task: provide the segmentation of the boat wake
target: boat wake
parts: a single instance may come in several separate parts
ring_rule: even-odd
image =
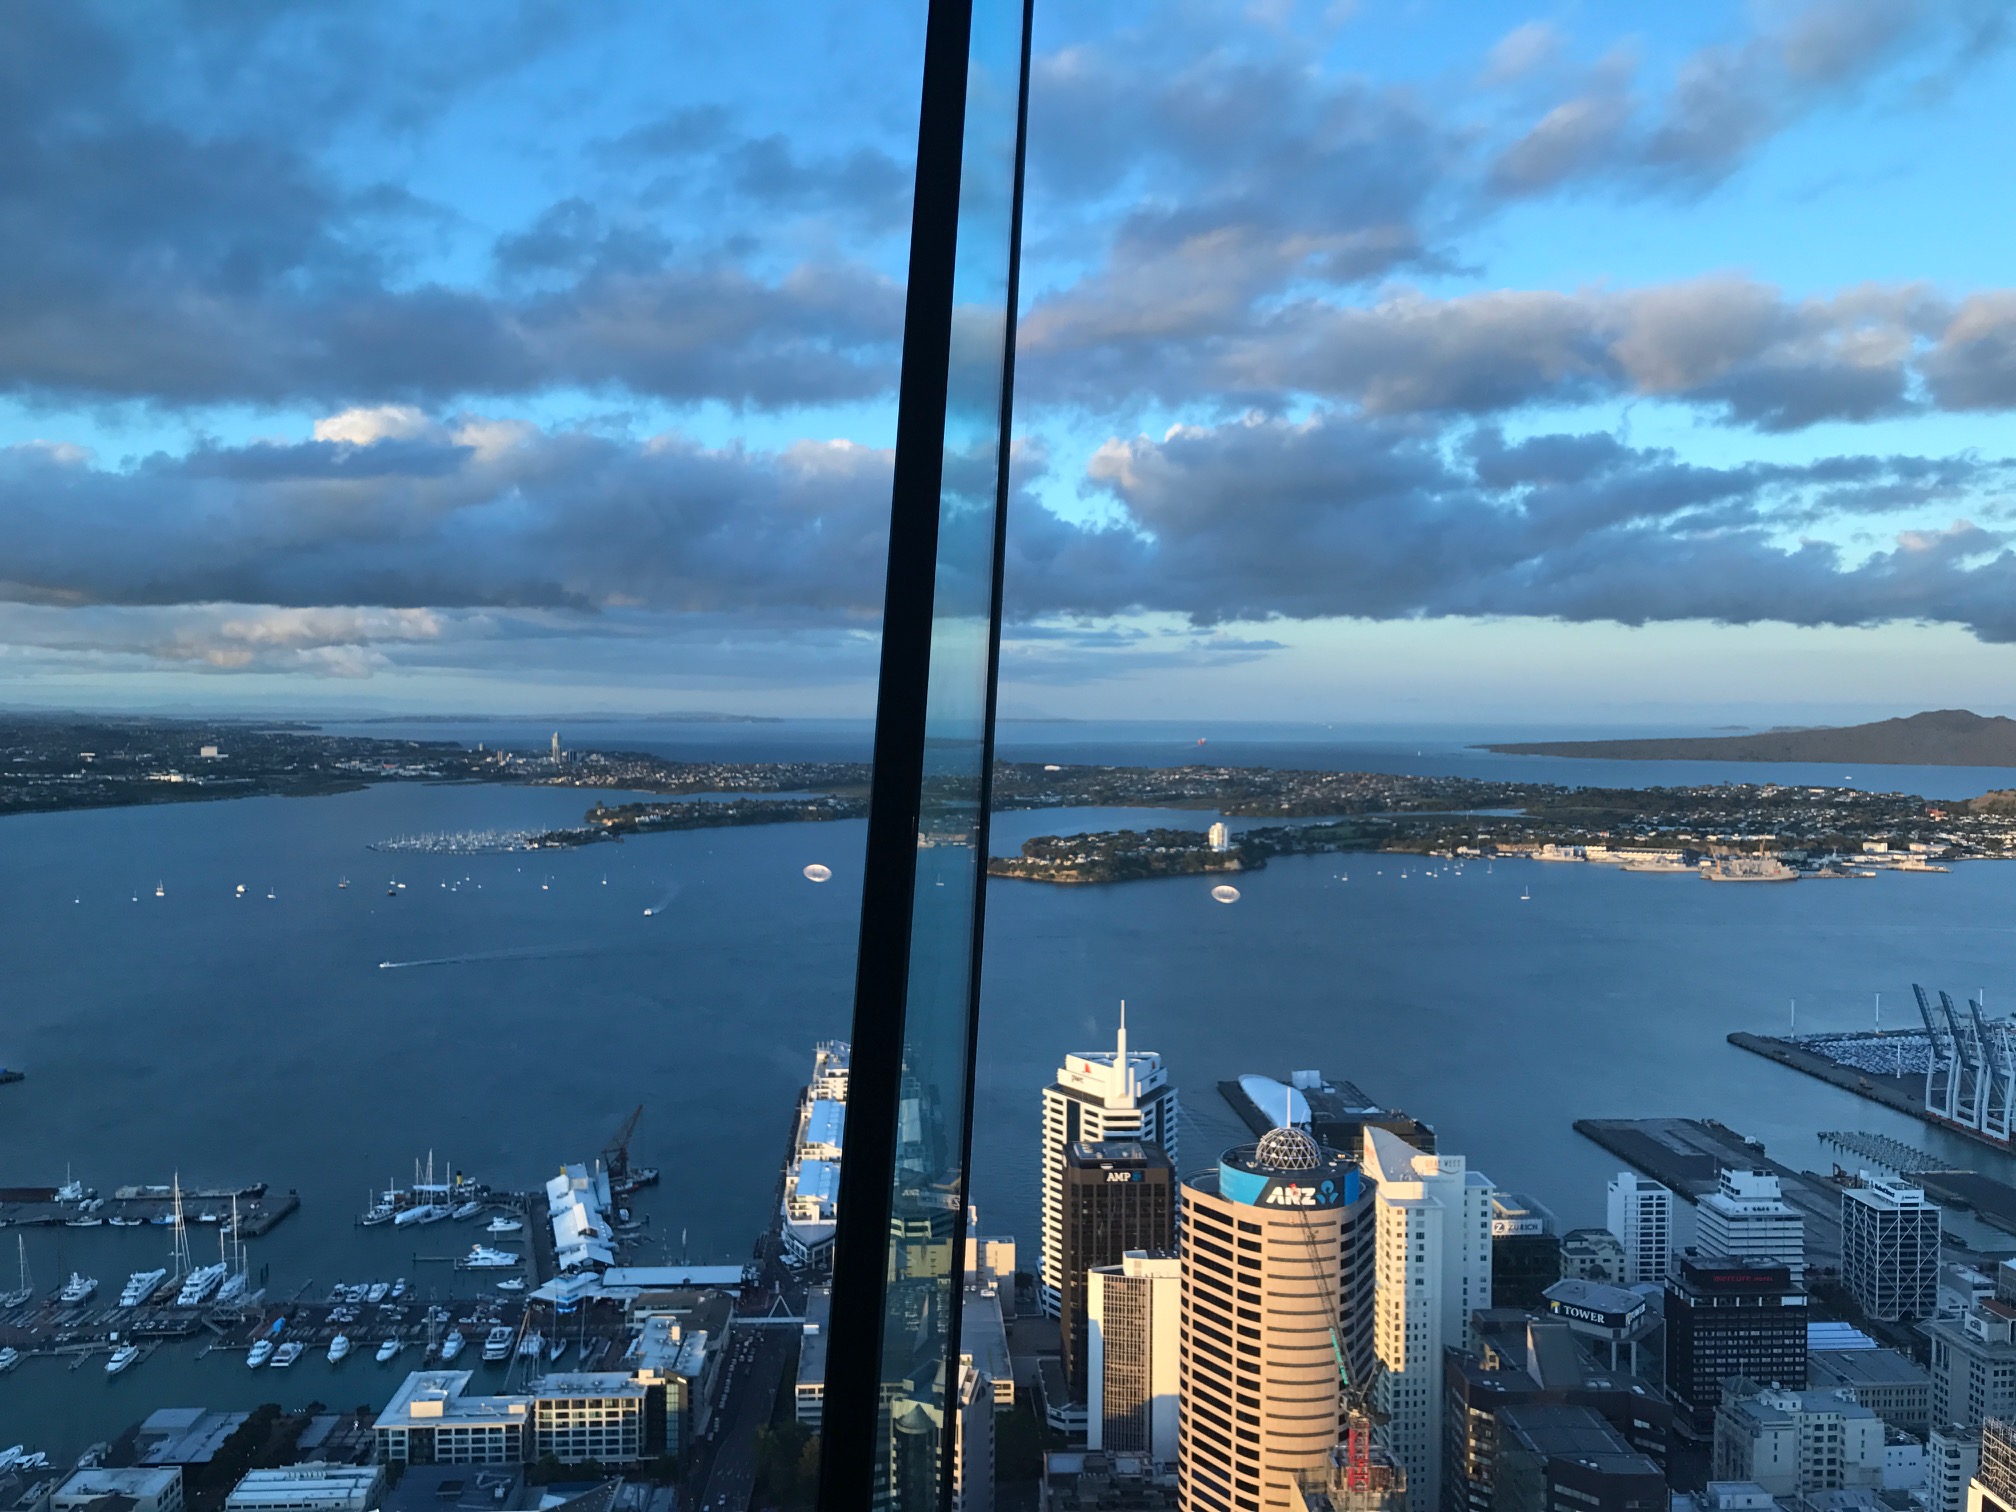
[[[676,898],[680,895],[681,889],[680,885],[675,883],[670,888],[661,898],[643,911],[644,917],[651,918],[663,913]]]
[[[380,961],[377,967],[382,970],[411,969],[426,967],[440,967],[502,961],[543,959],[594,954],[601,947],[581,946],[552,946],[548,947],[527,947],[403,961]]]

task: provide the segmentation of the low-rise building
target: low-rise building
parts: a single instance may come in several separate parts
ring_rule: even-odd
[[[522,1465],[475,1468],[447,1465],[408,1465],[396,1481],[384,1491],[379,1512],[518,1512],[541,1501],[536,1489],[528,1488]]]
[[[1159,1466],[1145,1456],[1089,1451],[1047,1453],[1044,1457],[1044,1473],[1040,1488],[1039,1512],[1172,1512],[1179,1504],[1177,1478],[1173,1468]]]
[[[1873,1409],[1887,1424],[1922,1437],[1930,1427],[1931,1377],[1924,1367],[1898,1351],[1884,1348],[1810,1351],[1808,1355],[1808,1384],[1810,1388],[1852,1391],[1858,1402]]]
[[[179,1467],[81,1468],[70,1475],[50,1496],[51,1512],[77,1512],[104,1497],[125,1498],[130,1504],[122,1512],[181,1512],[184,1506],[183,1475]]]
[[[250,1470],[224,1501],[226,1512],[371,1512],[379,1506],[386,1479],[380,1466],[331,1465],[320,1461],[277,1468]]]
[[[831,1298],[830,1287],[821,1284],[810,1289],[805,1306],[795,1390],[795,1415],[798,1422],[816,1431],[822,1426],[828,1327],[830,1323]]]
[[[551,1455],[564,1463],[596,1462],[607,1465],[633,1463],[644,1455],[647,1385],[622,1372],[577,1372],[544,1376],[530,1383],[533,1460]]]
[[[1846,1488],[1881,1489],[1885,1467],[1885,1425],[1872,1409],[1856,1402],[1850,1392],[1835,1390],[1783,1390],[1732,1380],[1714,1421],[1713,1474],[1716,1479],[1753,1481],[1776,1496],[1787,1497]]]
[[[1670,1495],[1663,1470],[1645,1456],[1634,1451],[1601,1416],[1583,1407],[1534,1405],[1506,1409],[1501,1415],[1502,1432],[1494,1512],[1555,1512],[1571,1506],[1582,1512],[1666,1512]]]
[[[377,1461],[382,1464],[430,1464],[491,1465],[522,1464],[526,1459],[532,1404],[528,1395],[471,1395],[472,1371],[423,1371],[410,1374],[374,1423]]]

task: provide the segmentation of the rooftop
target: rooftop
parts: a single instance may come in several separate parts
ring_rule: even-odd
[[[478,1396],[465,1394],[474,1374],[469,1371],[422,1371],[410,1373],[375,1422],[378,1429],[430,1428],[449,1422],[469,1427],[476,1424],[525,1422],[529,1412],[529,1398],[522,1396]]]
[[[303,1499],[354,1500],[373,1505],[384,1474],[378,1466],[333,1465],[316,1462],[279,1468],[254,1469],[246,1473],[225,1501],[227,1512],[253,1512],[257,1509],[297,1507]]]
[[[1930,1378],[1925,1368],[1900,1352],[1885,1348],[1817,1350],[1809,1360],[1809,1374],[1827,1374],[1834,1378],[1828,1385],[1865,1386],[1929,1386]]]

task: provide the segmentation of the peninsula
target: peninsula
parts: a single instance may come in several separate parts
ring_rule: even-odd
[[[2016,766],[2016,720],[2000,716],[1984,717],[1967,710],[1940,710],[1847,727],[1785,728],[1750,734],[1688,738],[1660,738],[1485,744],[1479,748],[1497,753],[1617,760],[1795,762],[1841,765]]]

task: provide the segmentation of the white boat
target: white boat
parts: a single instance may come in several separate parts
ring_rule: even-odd
[[[522,1278],[515,1277],[496,1283],[496,1289],[501,1292],[512,1293],[518,1293],[526,1290],[526,1281]]]
[[[351,1344],[346,1334],[338,1333],[331,1341],[328,1347],[327,1358],[332,1363],[341,1362],[351,1351]]]
[[[388,1197],[372,1202],[362,1214],[359,1221],[366,1226],[376,1226],[393,1220],[397,1216],[397,1211],[387,1195]]]
[[[131,1344],[126,1344],[117,1349],[109,1359],[104,1369],[108,1376],[120,1373],[136,1362],[140,1354],[138,1346]]]
[[[346,889],[350,886],[347,876],[339,879],[338,885],[339,889]]]
[[[522,1264],[522,1257],[514,1253],[477,1244],[473,1246],[469,1254],[456,1262],[457,1268],[467,1270],[502,1269],[515,1268]]]
[[[440,1357],[443,1362],[451,1361],[461,1353],[465,1343],[464,1337],[459,1330],[452,1330],[441,1343]]]
[[[563,1337],[556,1337],[547,1345],[547,1358],[549,1362],[557,1362],[565,1353],[571,1341]]]
[[[444,1204],[421,1204],[401,1210],[393,1220],[396,1227],[404,1227],[433,1223],[449,1218],[453,1209]]]
[[[375,1356],[376,1362],[382,1364],[391,1361],[401,1349],[401,1342],[396,1338],[388,1338],[380,1344]]]
[[[524,1358],[536,1358],[540,1355],[544,1342],[542,1334],[536,1330],[527,1333],[518,1345],[517,1354]]]
[[[5,1373],[17,1367],[23,1357],[18,1349],[11,1347],[0,1347],[0,1373]]]
[[[484,1344],[482,1356],[485,1361],[498,1362],[509,1358],[512,1350],[514,1334],[510,1327],[501,1325],[490,1330]]]
[[[408,1288],[405,1278],[398,1278],[392,1285],[389,1295],[391,1300],[397,1302],[405,1296]]]
[[[291,1341],[280,1345],[272,1357],[271,1368],[285,1368],[291,1366],[305,1351],[305,1345],[298,1341]]]
[[[249,1288],[249,1282],[247,1277],[242,1271],[229,1274],[218,1289],[214,1301],[219,1304],[227,1304],[236,1302],[243,1298]]]
[[[154,891],[154,895],[158,898],[165,898],[165,885],[157,880],[157,885]]]
[[[253,1343],[248,1352],[246,1361],[247,1367],[254,1368],[264,1365],[273,1354],[275,1349],[274,1341],[268,1337],[262,1337]]]
[[[138,1307],[147,1301],[166,1279],[167,1271],[163,1269],[132,1273],[121,1294],[118,1305],[123,1308]]]
[[[131,1216],[115,1215],[108,1220],[112,1226],[127,1227],[133,1227],[144,1226],[145,1220]]]
[[[456,1221],[464,1221],[476,1217],[480,1213],[482,1206],[481,1202],[472,1200],[462,1203],[454,1208],[451,1216]]]
[[[97,1279],[84,1276],[80,1273],[74,1272],[57,1296],[60,1303],[75,1305],[88,1301],[98,1287]]]
[[[175,1305],[185,1307],[199,1306],[208,1301],[226,1279],[229,1267],[221,1261],[192,1271],[185,1279],[177,1297]]]
[[[486,1228],[486,1232],[493,1235],[505,1235],[523,1232],[524,1225],[521,1219],[500,1215],[493,1218]]]
[[[390,1283],[378,1282],[373,1284],[369,1287],[366,1300],[373,1305],[384,1301],[390,1290]]]
[[[106,1220],[97,1216],[80,1216],[66,1220],[66,1226],[79,1228],[104,1226]]]
[[[237,884],[235,891],[235,896],[241,898],[245,895],[246,889],[245,884]]]

